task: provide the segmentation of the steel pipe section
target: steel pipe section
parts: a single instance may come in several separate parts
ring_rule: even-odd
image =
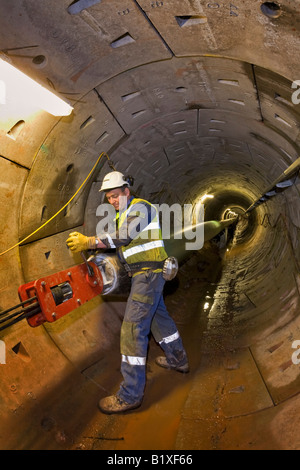
[[[300,108],[297,82],[300,78],[299,1],[264,2],[256,0],[228,2],[206,2],[199,0],[89,0],[40,2],[24,0],[20,2],[2,2],[0,9],[0,40],[2,57],[69,102],[75,109],[69,117],[58,118],[38,109],[29,113],[24,105],[10,111],[1,102],[0,151],[1,252],[16,244],[43,224],[67,202],[85,178],[102,152],[107,152],[117,170],[135,177],[134,192],[158,204],[194,203],[206,194],[215,195],[205,203],[205,220],[218,220],[229,210],[241,215],[299,156],[299,122]],[[278,448],[300,448],[298,411],[300,385],[298,367],[292,361],[292,341],[300,339],[299,320],[299,228],[300,228],[298,179],[294,186],[259,207],[239,224],[235,246],[229,254],[209,314],[203,352],[206,358],[225,351],[246,351],[247,357],[238,362],[245,373],[255,370],[265,387],[266,400],[253,399],[251,408],[230,409],[228,423],[246,415],[250,426],[268,431],[268,425],[261,424],[266,416]],[[114,359],[110,352],[118,346],[118,337],[126,300],[97,298],[55,324],[32,329],[23,321],[1,334],[6,350],[5,364],[0,364],[0,415],[3,431],[0,440],[0,448],[37,448],[72,447],[65,436],[57,431],[52,408],[80,434],[93,415],[86,401],[87,394],[95,401],[100,389],[107,391],[113,384],[110,372]],[[104,158],[86,187],[61,214],[23,244],[0,257],[0,307],[2,311],[18,302],[17,291],[19,285],[80,263],[66,248],[65,241],[69,232],[76,230],[92,236],[98,223],[97,208],[103,200],[99,193],[100,183],[110,167]],[[182,427],[178,446],[185,449],[196,443],[185,441]],[[81,402],[80,411],[68,415],[66,400],[71,408]],[[101,365],[102,375],[96,379],[93,374],[95,362]],[[293,429],[285,439],[279,440],[284,429]],[[231,448],[232,442],[223,441],[224,448]],[[187,409],[186,422],[194,419]]]

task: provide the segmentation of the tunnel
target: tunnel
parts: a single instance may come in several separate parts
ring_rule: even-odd
[[[117,390],[120,380],[119,335],[127,299],[121,296],[98,296],[59,320],[33,328],[24,320],[1,331],[0,449],[7,450],[284,450],[300,450],[300,381],[296,341],[300,341],[300,312],[299,182],[257,206],[247,219],[243,214],[299,156],[300,77],[299,1],[283,0],[279,2],[207,0],[65,0],[20,0],[0,3],[0,57],[70,104],[74,110],[68,116],[56,116],[42,109],[17,85],[10,108],[0,97],[1,238],[0,243],[0,313],[19,302],[18,289],[22,284],[69,268],[83,261],[67,249],[66,240],[71,230],[94,236],[98,220],[97,209],[104,199],[99,190],[104,176],[113,168],[134,178],[133,192],[155,204],[193,204],[208,194],[214,197],[205,201],[205,220],[221,220],[229,210],[242,216],[228,240],[223,234],[210,241],[183,261],[176,280],[166,284],[165,302],[180,331],[191,363],[189,375],[159,369],[154,361],[161,348],[150,338],[145,396],[142,408],[120,416],[103,416],[97,406],[99,399]],[[60,212],[86,178],[87,182],[81,192]]]

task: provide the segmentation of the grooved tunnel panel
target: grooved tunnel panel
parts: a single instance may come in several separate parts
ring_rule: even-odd
[[[94,5],[101,3],[101,0],[75,0],[69,5],[68,9],[68,13],[72,15],[75,15],[88,8]]]

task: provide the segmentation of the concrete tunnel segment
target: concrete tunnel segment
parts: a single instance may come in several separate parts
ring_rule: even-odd
[[[59,119],[37,109],[31,116],[23,109],[6,119],[1,115],[0,143],[1,187],[1,251],[23,239],[63,206],[85,178],[101,152],[107,152],[118,169],[135,177],[136,189],[141,196],[159,203],[190,203],[209,191],[217,196],[212,206],[207,205],[207,216],[218,219],[227,207],[239,206],[245,209],[299,156],[299,106],[291,98],[297,96],[292,84],[299,79],[299,1],[256,2],[155,1],[150,0],[50,2],[42,6],[31,0],[1,5],[1,53],[17,67],[70,102],[75,107],[71,116]],[[209,316],[203,351],[206,360],[195,377],[191,393],[183,408],[176,446],[181,449],[211,447],[213,441],[201,441],[195,422],[212,423],[219,429],[218,447],[223,448],[254,447],[300,448],[298,435],[299,369],[292,361],[292,342],[299,339],[299,189],[297,185],[257,209],[252,232],[240,238],[235,254],[230,257],[218,286]],[[0,365],[1,388],[0,413],[4,431],[1,436],[1,448],[38,448],[49,445],[49,432],[54,426],[50,416],[53,407],[68,419],[63,395],[72,397],[74,388],[86,398],[87,389],[94,396],[111,385],[109,353],[117,344],[124,303],[98,298],[56,323],[32,329],[23,321],[0,335],[6,346],[6,364]],[[0,257],[1,310],[16,304],[18,285],[69,267],[81,261],[73,258],[65,247],[66,235],[75,228],[92,235],[97,222],[96,209],[100,202],[98,191],[102,177],[110,168],[103,160],[98,172],[85,190],[66,211],[25,244]],[[212,390],[220,389],[223,414],[214,416],[210,398]],[[82,422],[92,417],[84,404],[78,416],[71,419],[73,427],[80,434]],[[90,370],[97,362],[102,364],[102,374],[96,388]],[[220,350],[219,361],[211,363],[212,347]],[[228,317],[226,300],[230,293],[233,313]],[[54,445],[69,446],[60,433]],[[233,294],[230,290],[230,272],[236,281]],[[199,393],[199,383],[206,384],[204,395]],[[243,374],[246,386],[238,381],[237,373]],[[238,437],[233,424],[241,423]],[[265,436],[257,440],[256,429]],[[222,433],[224,423],[230,432]]]

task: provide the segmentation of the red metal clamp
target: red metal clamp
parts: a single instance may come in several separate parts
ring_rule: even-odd
[[[36,327],[45,322],[54,322],[87,302],[96,296],[101,294],[103,290],[103,278],[96,264],[90,263],[91,270],[89,272],[87,264],[84,263],[68,269],[23,285],[19,287],[18,292],[21,301],[25,301],[36,296],[40,307],[40,312],[35,314],[27,319],[28,324],[32,327]]]

